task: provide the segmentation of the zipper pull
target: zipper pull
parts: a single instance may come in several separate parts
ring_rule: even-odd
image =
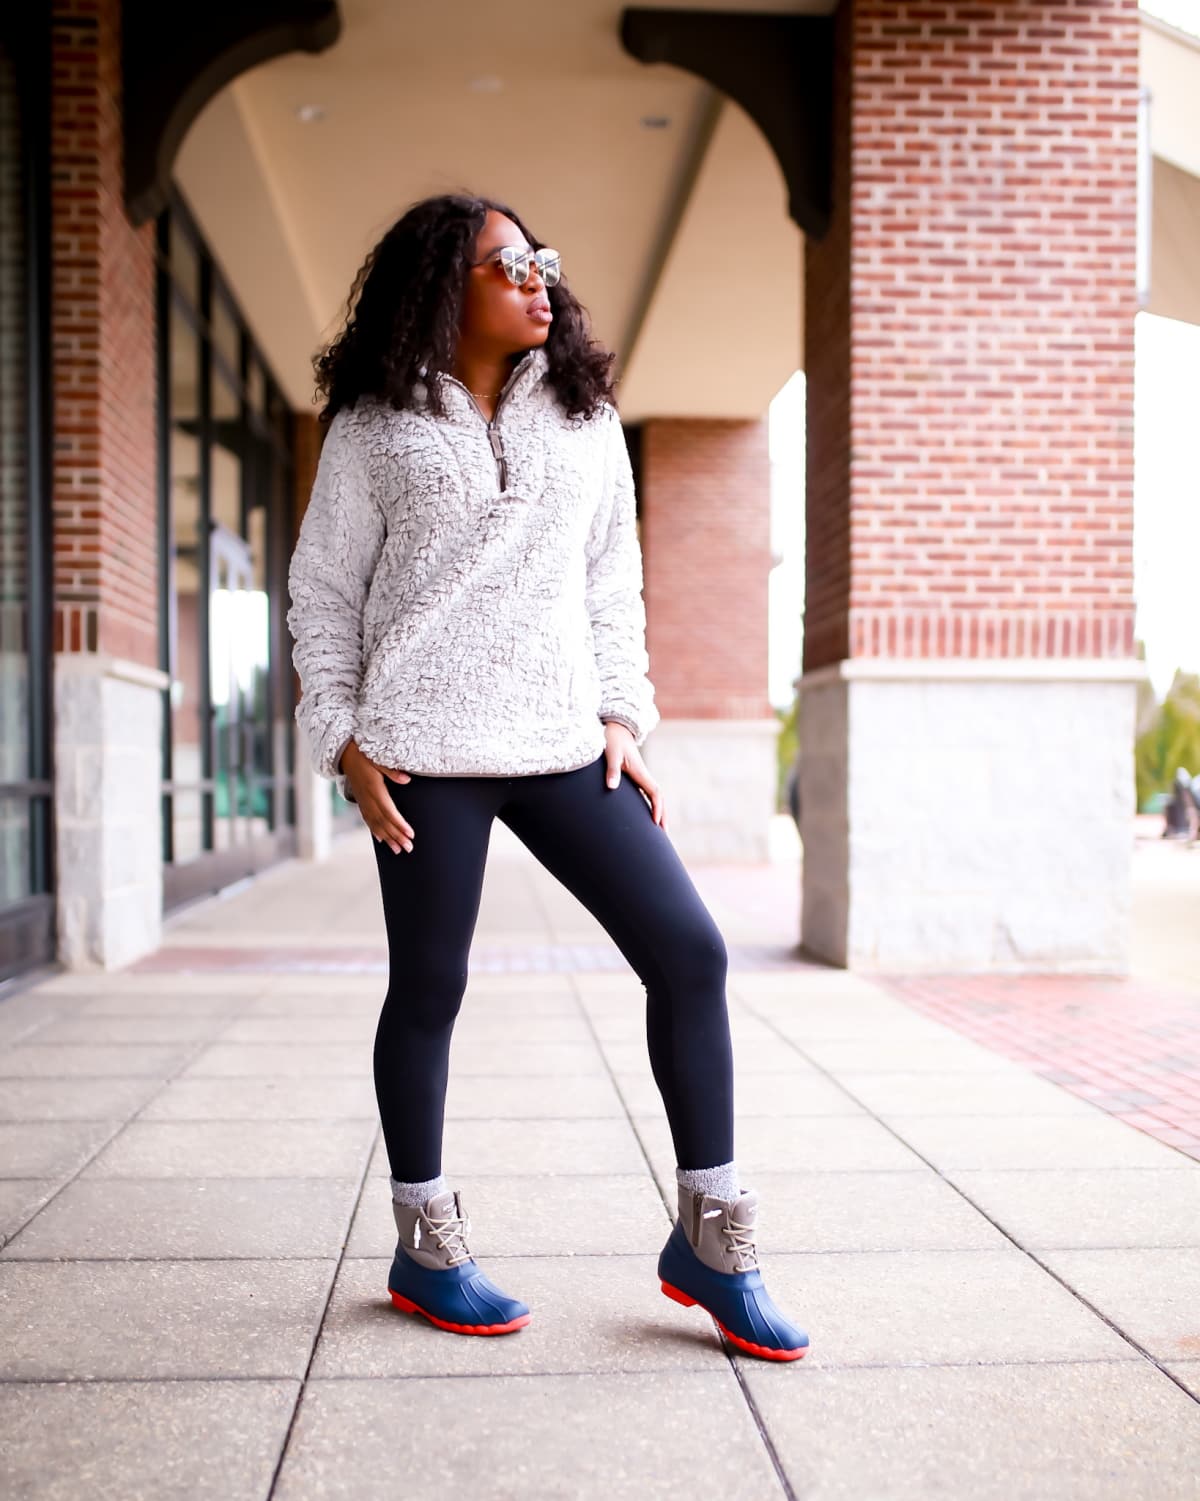
[[[506,461],[504,455],[502,436],[498,430],[489,424],[488,435],[492,453],[498,467],[500,488],[503,492],[507,487],[507,474]]]

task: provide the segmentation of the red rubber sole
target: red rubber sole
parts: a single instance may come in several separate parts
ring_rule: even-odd
[[[733,1333],[713,1314],[695,1299],[665,1281],[661,1281],[661,1290],[668,1297],[685,1307],[699,1306],[712,1317],[723,1334],[735,1345],[758,1357],[781,1361],[789,1361],[803,1358],[809,1347],[805,1346],[790,1350],[776,1349],[755,1344]]]
[[[392,1303],[402,1311],[420,1314],[437,1327],[454,1333],[473,1335],[497,1335],[514,1331],[528,1324],[531,1319],[531,1314],[524,1314],[509,1322],[503,1324],[483,1325],[470,1325],[453,1323],[439,1319],[402,1295],[389,1288],[389,1293]]]

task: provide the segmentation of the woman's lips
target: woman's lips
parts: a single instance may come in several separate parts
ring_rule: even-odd
[[[531,305],[527,310],[527,315],[537,321],[548,323],[552,321],[553,315],[548,303],[540,302]]]

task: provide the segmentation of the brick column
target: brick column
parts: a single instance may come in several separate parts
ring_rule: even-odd
[[[647,742],[647,760],[672,794],[668,814],[673,841],[688,858],[765,859],[769,820],[775,808],[777,721],[768,697],[768,577],[770,570],[770,478],[766,421],[655,419],[643,423],[639,487],[650,671],[662,720]]]
[[[52,249],[55,734],[59,956],[67,965],[120,965],[159,943],[162,904],[160,804],[161,691],[167,679],[158,666],[154,259],[153,225],[134,231],[123,212],[121,167],[120,11],[116,0],[54,0],[53,13],[52,138]]]
[[[808,383],[807,574],[802,720],[803,944],[816,954],[860,968],[1071,968],[1121,971],[1126,965],[1134,688],[1132,561],[1132,432],[1138,22],[1137,0],[1062,5],[844,0],[837,17],[834,222],[826,239],[806,246],[806,367]]]

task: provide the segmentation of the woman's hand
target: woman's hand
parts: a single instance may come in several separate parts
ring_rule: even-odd
[[[654,820],[667,833],[667,828],[662,793],[646,766],[635,741],[635,737],[626,725],[614,720],[605,721],[606,747],[606,781],[610,788],[618,786],[621,772],[625,771],[648,799]]]
[[[386,842],[394,853],[398,853],[402,845],[410,853],[413,847],[414,831],[396,807],[384,783],[385,776],[398,783],[410,782],[412,776],[400,770],[381,767],[361,752],[352,738],[343,751],[339,767],[350,785],[364,820],[377,840]]]

